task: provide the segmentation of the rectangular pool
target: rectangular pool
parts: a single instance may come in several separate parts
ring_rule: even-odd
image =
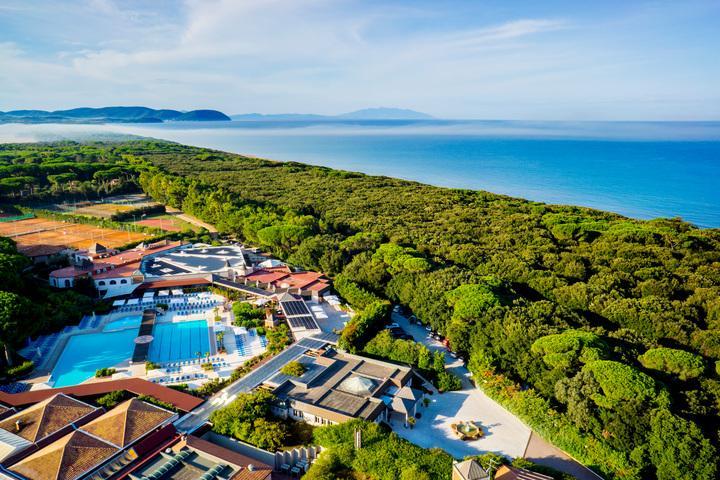
[[[54,388],[78,384],[94,376],[96,370],[114,366],[131,358],[135,347],[134,340],[137,336],[140,317],[133,316],[120,319],[106,325],[102,333],[75,335],[70,338],[52,370],[50,381]],[[210,350],[208,327],[206,320],[193,320],[184,322],[155,324],[153,331],[153,340],[150,347],[149,360],[164,363],[204,357]]]
[[[153,340],[150,346],[149,357],[152,362],[169,362],[204,357],[210,348],[207,322],[203,320],[194,320],[175,323],[163,323],[155,324],[153,332]]]

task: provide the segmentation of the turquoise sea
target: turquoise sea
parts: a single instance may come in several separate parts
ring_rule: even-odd
[[[582,205],[615,212],[636,218],[680,217],[702,227],[720,227],[720,122],[525,122],[503,121],[237,121],[196,123],[181,122],[152,125],[53,126],[0,125],[0,142],[11,127],[67,137],[90,132],[97,134],[105,131],[143,135],[195,145],[279,160],[297,161],[343,169],[396,177],[442,186],[484,190],[544,202]]]

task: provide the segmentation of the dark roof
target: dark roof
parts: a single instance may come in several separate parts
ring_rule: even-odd
[[[15,406],[20,406],[38,403],[59,393],[80,397],[101,395],[116,390],[124,390],[137,395],[145,394],[170,404],[187,413],[203,403],[203,399],[138,378],[125,379],[91,383],[59,388],[30,391],[12,394],[0,392],[0,401],[5,404]]]

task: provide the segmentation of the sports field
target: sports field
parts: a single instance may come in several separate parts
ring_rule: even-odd
[[[180,219],[173,215],[159,215],[161,216],[156,216],[137,221],[136,224],[148,227],[155,228],[170,232],[179,232],[185,230],[191,230],[196,231],[197,227],[185,221]]]
[[[94,204],[82,207],[72,211],[70,213],[77,215],[81,215],[104,218],[109,218],[116,213],[129,211],[139,207],[109,203],[103,203],[101,204]]]
[[[20,251],[31,246],[40,245],[66,246],[81,249],[86,248],[96,242],[108,247],[117,247],[131,242],[143,240],[149,236],[148,234],[103,228],[92,225],[76,224],[39,218],[34,218],[17,221],[0,223],[0,236],[11,237],[17,244]]]

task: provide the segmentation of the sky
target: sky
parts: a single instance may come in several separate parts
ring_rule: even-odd
[[[85,106],[130,105],[180,109],[211,108],[228,113],[309,113],[334,114],[376,106],[410,108],[442,118],[551,120],[720,120],[720,1],[568,0],[385,1],[367,0],[150,0],[0,0],[0,111],[29,108],[50,110]]]

